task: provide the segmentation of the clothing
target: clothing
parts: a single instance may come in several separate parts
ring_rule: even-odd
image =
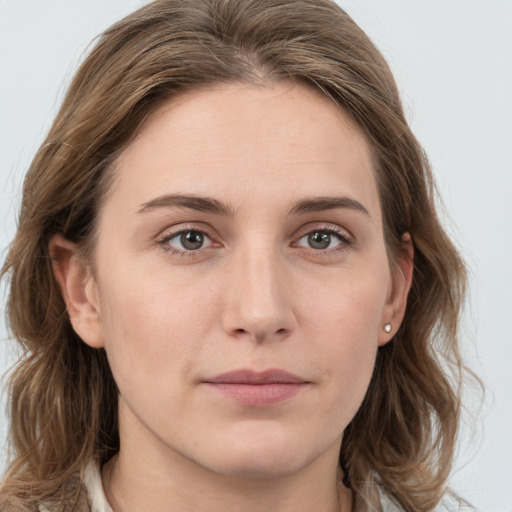
[[[435,512],[477,512],[476,510],[468,505],[465,505],[452,495],[448,493],[444,497],[439,505],[436,507]],[[385,495],[381,493],[382,512],[402,512],[402,509],[396,505]]]
[[[107,500],[103,489],[100,470],[98,464],[91,461],[85,469],[82,480],[85,492],[81,498],[82,500],[79,507],[80,512],[113,512],[113,511]],[[435,512],[476,512],[473,508],[460,503],[457,499],[450,494],[447,494],[437,508]],[[382,512],[403,512],[400,507],[395,504],[385,495],[381,493]],[[55,512],[51,504],[39,505],[39,512]]]
[[[80,512],[113,512],[105,496],[102,484],[100,469],[97,462],[91,460],[83,472],[82,481],[71,482],[71,486],[79,488],[79,495],[77,509]],[[50,501],[38,506],[40,512],[54,512],[61,509],[57,504]]]
[[[98,465],[91,463],[90,462],[84,473],[84,483],[86,487],[88,497],[91,507],[91,512],[113,512],[105,496],[102,484],[101,475]]]

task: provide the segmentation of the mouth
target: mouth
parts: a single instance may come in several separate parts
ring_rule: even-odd
[[[284,370],[272,369],[261,372],[243,369],[225,373],[203,381],[209,388],[225,397],[233,400],[243,405],[257,407],[267,406],[279,403],[296,395],[311,383],[305,379]]]

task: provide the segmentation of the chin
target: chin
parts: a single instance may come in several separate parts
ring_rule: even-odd
[[[296,473],[322,453],[321,449],[315,450],[310,447],[306,447],[301,443],[293,443],[289,437],[286,441],[269,436],[266,440],[263,436],[258,439],[248,438],[231,439],[225,444],[215,453],[210,452],[208,457],[203,457],[202,465],[209,468],[216,473],[226,476],[248,479],[257,479],[280,478]]]
[[[302,462],[281,457],[272,456],[264,457],[260,456],[247,458],[237,457],[236,458],[226,457],[211,469],[217,473],[229,477],[233,477],[245,479],[274,479],[286,477],[297,472],[305,466],[307,462]]]

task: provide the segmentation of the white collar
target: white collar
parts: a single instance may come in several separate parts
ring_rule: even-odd
[[[83,482],[86,488],[88,498],[91,508],[91,512],[113,512],[111,507],[106,498],[102,484],[101,475],[99,465],[96,461],[90,461],[86,467],[83,474]]]

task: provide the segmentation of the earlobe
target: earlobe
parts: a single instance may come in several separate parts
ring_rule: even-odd
[[[402,235],[402,243],[399,255],[395,264],[392,275],[392,284],[390,293],[385,308],[384,308],[381,328],[378,337],[378,344],[381,346],[389,342],[396,333],[404,318],[407,302],[408,293],[411,287],[413,275],[413,269],[414,249],[411,236],[408,232]]]
[[[75,331],[85,343],[94,348],[100,348],[104,346],[104,342],[101,327],[100,308],[97,285],[90,266],[80,258],[76,245],[60,235],[55,235],[50,239],[49,248],[54,276],[60,287],[61,291],[72,326]]]

